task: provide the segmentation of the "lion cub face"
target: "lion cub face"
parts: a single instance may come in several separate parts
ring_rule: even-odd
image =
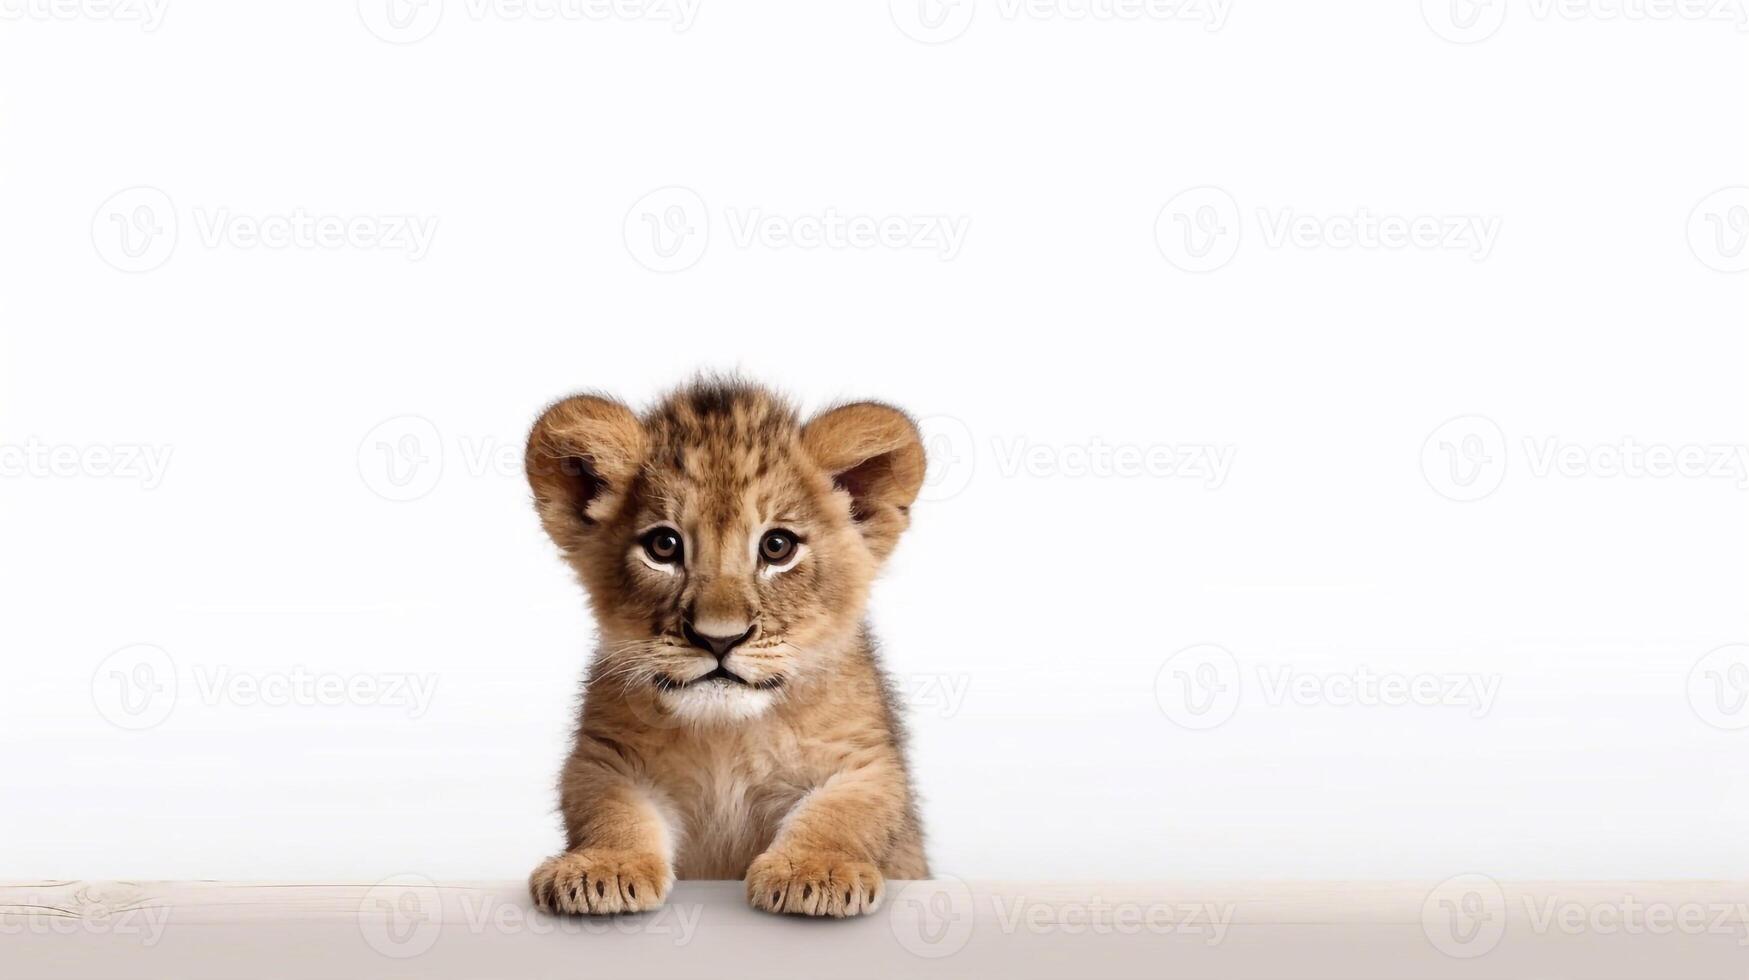
[[[650,699],[670,716],[691,722],[730,722],[760,715],[781,698],[802,696],[829,677],[858,629],[871,580],[908,523],[908,508],[923,481],[924,453],[914,425],[904,414],[882,404],[858,403],[830,410],[803,424],[785,402],[762,389],[738,383],[701,382],[677,392],[641,418],[616,400],[578,395],[551,407],[533,427],[525,461],[543,525],[586,586],[604,641],[591,674],[591,689],[631,700]]]

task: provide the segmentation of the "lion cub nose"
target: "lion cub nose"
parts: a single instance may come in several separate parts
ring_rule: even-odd
[[[750,638],[757,627],[750,626],[740,633],[732,635],[720,635],[702,632],[694,627],[691,622],[683,622],[683,632],[686,638],[692,645],[710,652],[719,659],[725,658],[730,651]],[[705,624],[716,629],[722,629],[717,623]]]

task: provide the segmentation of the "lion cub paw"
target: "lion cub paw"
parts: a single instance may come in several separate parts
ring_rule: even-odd
[[[643,852],[584,848],[547,859],[533,872],[529,880],[530,892],[538,908],[547,912],[578,914],[609,914],[644,911],[661,906],[674,878],[666,860]]]
[[[871,913],[879,906],[885,880],[873,864],[843,855],[823,853],[782,854],[768,851],[752,861],[745,879],[750,903],[757,908],[771,912],[819,916],[843,917]]]

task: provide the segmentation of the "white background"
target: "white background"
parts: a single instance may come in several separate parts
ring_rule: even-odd
[[[1749,652],[1746,445],[1749,33],[1681,7],[1502,4],[1253,0],[1183,8],[989,0],[699,5],[682,24],[670,6],[528,8],[430,0],[398,28],[380,3],[0,2],[0,268],[5,270],[0,362],[0,876],[272,879],[517,878],[560,844],[552,792],[592,627],[578,590],[538,529],[519,470],[521,438],[546,401],[588,386],[643,404],[699,367],[738,368],[816,407],[843,396],[881,397],[926,418],[936,472],[871,610],[912,715],[914,761],[937,869],[966,877],[1741,877],[1749,873]],[[1350,241],[1354,218],[1496,230],[1489,240]],[[827,219],[888,222],[891,240],[807,239]],[[256,695],[300,677],[362,686],[336,697]],[[300,216],[336,219],[327,237],[257,242]],[[1365,696],[1369,676],[1439,692],[1401,704]],[[1152,459],[1228,459],[1222,477],[1145,466]],[[416,254],[397,232],[408,216],[432,233]],[[955,250],[925,237],[945,221],[965,231]],[[436,686],[415,703],[395,686],[409,674]]]

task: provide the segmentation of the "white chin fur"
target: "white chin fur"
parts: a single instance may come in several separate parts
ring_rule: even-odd
[[[693,724],[717,724],[744,721],[758,716],[767,710],[776,698],[772,691],[751,688],[722,681],[711,681],[661,693],[661,698],[665,706],[686,722]]]

